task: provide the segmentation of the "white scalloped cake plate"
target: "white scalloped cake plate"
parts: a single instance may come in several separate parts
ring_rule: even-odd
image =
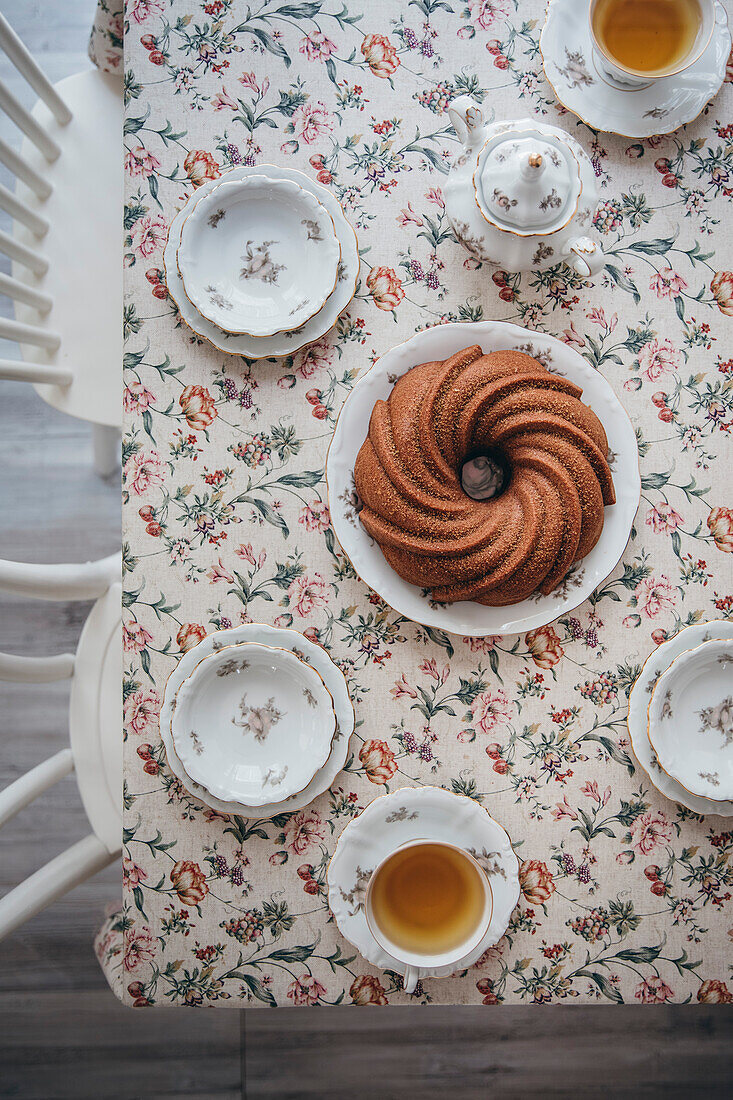
[[[622,89],[612,84],[594,59],[594,50],[587,13],[591,0],[550,0],[539,43],[545,74],[559,102],[593,129],[632,138],[645,138],[669,133],[696,119],[721,88],[731,47],[731,37],[726,13],[722,3],[716,3],[716,21],[710,42],[698,60],[685,71],[654,81],[646,88],[635,90]]]
[[[194,797],[219,813],[253,818],[266,819],[281,813],[298,811],[328,790],[348,758],[349,740],[355,724],[354,710],[343,673],[323,648],[293,629],[272,627],[267,624],[249,623],[226,630],[214,631],[182,656],[166,683],[159,721],[160,731],[170,770]],[[219,799],[188,775],[175,749],[170,728],[174,701],[180,687],[199,661],[219,648],[248,642],[258,642],[291,650],[318,671],[332,695],[338,726],[329,757],[304,790],[285,800],[255,807]]]
[[[359,273],[359,258],[356,234],[336,197],[326,188],[299,171],[270,164],[261,164],[256,166],[236,168],[218,179],[208,181],[197,190],[170,223],[163,259],[167,287],[183,321],[194,333],[225,353],[241,355],[252,360],[290,355],[319,339],[330,330],[354,297]],[[186,296],[177,262],[177,255],[183,225],[193,206],[224,180],[239,180],[253,174],[266,175],[274,179],[292,180],[320,201],[332,217],[337,238],[342,249],[335,288],[321,309],[301,327],[295,331],[260,337],[225,332],[199,313]]]
[[[330,514],[337,539],[360,578],[398,612],[420,624],[467,636],[501,635],[538,628],[577,608],[613,571],[626,547],[640,499],[640,480],[636,434],[631,422],[608,382],[571,347],[554,337],[502,321],[444,324],[422,331],[386,353],[357,381],[347,398],[338,419],[327,457],[326,470]],[[488,607],[469,601],[443,605],[436,603],[428,592],[401,579],[386,561],[377,543],[370,537],[359,522],[353,472],[356,456],[367,434],[371,413],[377,399],[387,399],[397,378],[419,363],[445,359],[471,344],[479,344],[485,352],[513,349],[535,356],[550,370],[583,387],[582,398],[600,419],[607,434],[617,503],[606,507],[603,532],[596,546],[574,569],[560,588],[548,596],[538,594],[508,607]]]
[[[733,816],[733,802],[714,800],[690,792],[663,770],[657,761],[648,737],[648,706],[657,681],[677,656],[712,639],[733,640],[733,621],[714,620],[682,629],[672,638],[662,644],[649,656],[631,690],[627,723],[633,753],[653,784],[662,795],[701,815]]]
[[[519,898],[518,860],[506,831],[476,800],[433,786],[399,788],[372,801],[342,832],[328,867],[329,906],[340,932],[374,966],[404,975],[406,965],[390,956],[372,935],[367,923],[363,902],[367,877],[381,861],[403,844],[416,839],[425,839],[452,844],[471,852],[488,877],[492,896],[492,915],[488,929],[479,944],[459,963],[431,969],[426,978],[440,978],[470,967],[504,935]]]

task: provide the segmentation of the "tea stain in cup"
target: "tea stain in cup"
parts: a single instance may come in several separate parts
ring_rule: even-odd
[[[658,74],[674,70],[683,63],[694,48],[702,22],[702,15],[699,0],[598,0],[592,15],[593,32],[599,45],[608,56],[623,68],[637,73]]]
[[[371,887],[371,906],[373,919],[384,936],[397,947],[407,952],[428,955],[438,955],[452,951],[471,938],[482,920],[485,909],[486,894],[480,871],[473,861],[459,851],[447,845],[427,842],[396,851],[378,870]]]

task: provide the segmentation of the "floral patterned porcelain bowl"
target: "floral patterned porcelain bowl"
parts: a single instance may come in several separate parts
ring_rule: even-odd
[[[186,774],[219,798],[256,806],[284,799],[304,789],[329,757],[337,726],[333,700],[320,674],[291,651],[254,643],[222,648],[202,659],[179,688],[171,721],[172,738]]]
[[[373,966],[405,975],[409,965],[392,957],[371,933],[365,909],[368,885],[373,871],[390,854],[407,843],[419,839],[446,843],[468,852],[487,876],[492,898],[491,920],[482,939],[458,962],[421,971],[421,977],[445,977],[471,966],[504,935],[519,897],[518,861],[506,831],[474,800],[437,787],[426,786],[401,789],[377,798],[346,826],[339,839],[328,868],[329,906],[340,931]]]
[[[733,644],[733,621],[715,620],[684,628],[652,651],[631,689],[627,722],[632,749],[638,761],[659,792],[667,798],[677,802],[698,814],[705,815],[733,816],[733,802],[709,799],[688,791],[661,768],[648,736],[648,712],[649,700],[660,677],[679,654],[712,639],[729,639]]]
[[[733,799],[733,641],[711,640],[680,654],[657,681],[648,709],[648,737],[662,769],[689,791],[717,801]]]
[[[184,653],[167,681],[160,713],[160,735],[165,747],[169,769],[191,795],[218,813],[263,819],[282,813],[296,811],[308,805],[330,787],[345,764],[348,756],[350,737],[355,725],[355,715],[344,674],[323,647],[291,628],[278,628],[254,622],[208,634],[195,646]],[[292,651],[303,661],[313,666],[323,679],[333,698],[337,727],[329,757],[304,790],[283,800],[252,806],[243,803],[219,799],[206,788],[192,780],[182,765],[171,736],[171,721],[179,688],[202,659],[227,646],[238,646],[256,642]]]
[[[262,337],[298,329],[319,311],[333,291],[337,280],[341,251],[331,215],[316,197],[291,180],[273,179],[264,175],[252,175],[240,180],[226,180],[193,206],[183,225],[177,259],[185,293],[197,311],[226,332]]]

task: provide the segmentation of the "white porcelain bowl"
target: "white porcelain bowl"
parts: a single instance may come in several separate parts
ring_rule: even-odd
[[[711,640],[677,656],[656,683],[648,711],[648,736],[661,768],[690,792],[718,801],[733,799],[733,641]]]
[[[178,690],[171,720],[171,733],[178,756],[188,775],[220,799],[256,806],[282,800],[304,789],[328,759],[336,730],[336,718],[332,697],[319,673],[291,651],[254,643],[223,647],[200,661]]]
[[[225,332],[262,337],[298,329],[320,310],[336,286],[341,251],[331,215],[316,197],[291,180],[273,179],[264,175],[251,175],[243,179],[224,181],[194,205],[183,225],[177,259],[185,293],[196,309]]]

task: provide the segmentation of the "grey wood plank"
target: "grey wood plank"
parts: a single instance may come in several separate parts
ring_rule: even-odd
[[[465,1100],[492,1097],[680,1097],[730,1095],[733,1012],[729,1006],[554,1006],[504,1006],[499,1008],[426,1006],[383,1010],[349,1009],[284,1010],[276,1014],[251,1012],[246,1016],[247,1098],[257,1100],[318,1097],[322,1100],[413,1097],[436,1100],[449,1092]]]
[[[121,1006],[106,988],[98,991],[88,991],[71,997],[68,993],[0,994],[0,1096],[37,1100],[121,1100],[185,1097],[189,1100],[237,1100],[241,1097],[239,1055],[239,1012],[220,1011],[190,1013],[175,1009],[134,1010]]]

